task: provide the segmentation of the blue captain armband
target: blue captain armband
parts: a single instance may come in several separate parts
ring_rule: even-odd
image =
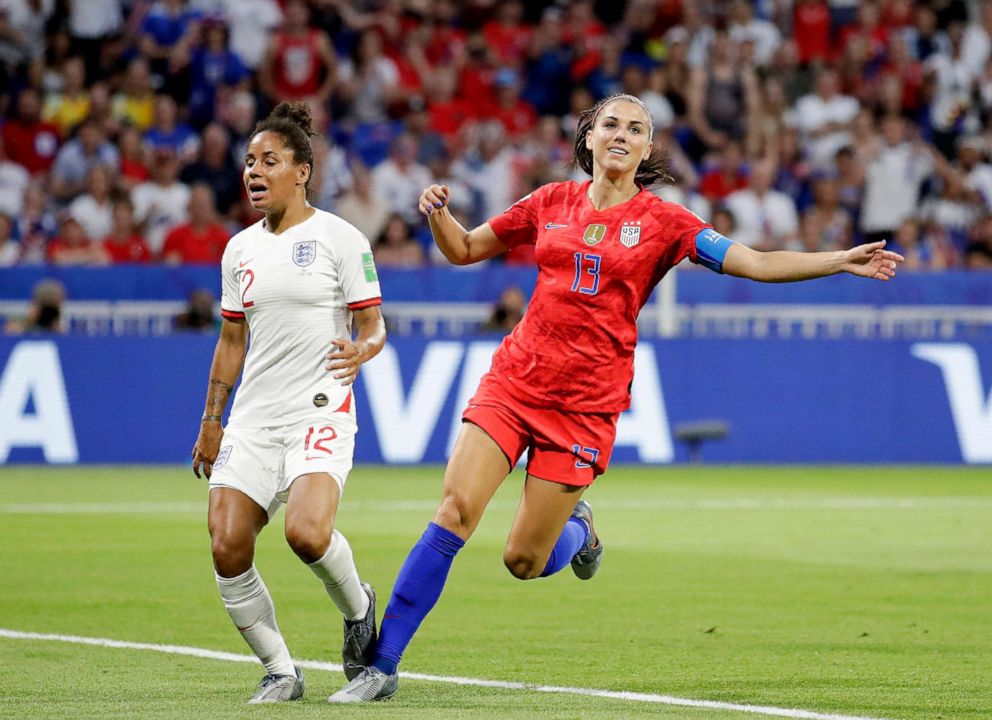
[[[709,227],[700,231],[696,236],[695,241],[698,263],[716,272],[721,273],[725,256],[733,241]]]

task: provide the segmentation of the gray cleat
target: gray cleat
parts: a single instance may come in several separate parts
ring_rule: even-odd
[[[353,621],[344,620],[344,641],[342,649],[342,657],[344,673],[348,680],[353,680],[373,659],[377,635],[376,622],[376,596],[372,587],[367,583],[362,583],[363,590],[367,593],[370,602],[368,611],[364,619]]]
[[[250,700],[248,704],[259,704],[285,702],[301,699],[304,692],[304,682],[300,666],[294,666],[295,675],[278,675],[268,674],[263,677],[259,684],[256,692]]]
[[[328,703],[354,703],[384,700],[391,698],[398,691],[398,672],[388,675],[372,665],[362,669],[358,676],[356,677],[343,688],[328,698]]]
[[[604,550],[603,545],[594,529],[592,515],[592,509],[587,501],[579,499],[570,517],[578,518],[587,525],[589,532],[586,542],[571,560],[571,567],[578,578],[585,580],[592,578],[596,573],[601,563]]]

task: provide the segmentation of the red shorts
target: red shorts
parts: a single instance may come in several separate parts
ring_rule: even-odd
[[[525,450],[529,450],[527,472],[538,478],[572,486],[588,486],[606,470],[615,440],[618,413],[583,413],[529,406],[521,402],[507,385],[490,371],[482,379],[475,395],[469,402],[461,418],[480,427],[494,440],[507,457],[512,468]]]

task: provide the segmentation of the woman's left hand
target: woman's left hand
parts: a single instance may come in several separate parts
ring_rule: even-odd
[[[334,378],[342,381],[342,385],[350,385],[354,383],[360,368],[366,356],[363,346],[347,338],[337,338],[331,342],[336,349],[326,355],[326,359],[332,361],[324,369],[334,373]]]
[[[897,253],[885,250],[886,241],[864,244],[845,251],[843,270],[854,275],[885,281],[895,276],[897,264],[904,261],[904,257]]]

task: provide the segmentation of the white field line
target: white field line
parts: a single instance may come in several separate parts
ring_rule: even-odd
[[[509,682],[463,677],[401,672],[400,677],[407,679],[475,687],[597,697],[632,702],[740,712],[769,716],[814,720],[885,720],[881,718],[825,713],[805,710],[684,698],[667,695]],[[139,650],[225,661],[248,663],[259,662],[254,656],[209,650],[195,647],[132,642],[90,637],[27,632],[0,628],[0,638],[58,642],[120,649]],[[297,661],[301,667],[319,671],[341,672],[343,667],[338,664],[313,661]]]
[[[945,496],[933,497],[853,497],[796,498],[740,497],[688,500],[650,498],[614,500],[606,499],[593,499],[596,509],[633,511],[637,510],[660,511],[711,510],[843,510],[992,509],[992,497]],[[0,504],[0,515],[27,514],[206,514],[206,498],[201,502],[19,503]],[[387,512],[432,511],[437,507],[438,500],[404,500],[377,502],[365,501],[346,502],[342,505],[346,510],[357,512]],[[488,507],[497,510],[513,510],[517,505],[516,501],[495,500]]]

